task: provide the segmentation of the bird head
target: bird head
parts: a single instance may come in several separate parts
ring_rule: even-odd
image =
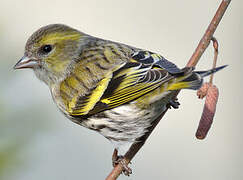
[[[65,25],[59,24],[52,24],[43,27],[38,30],[31,35],[26,44],[24,56],[20,59],[14,67],[14,69],[18,69],[29,68],[33,69],[38,78],[42,80],[49,85],[58,81],[65,77],[71,70],[68,70],[75,61],[79,57],[81,50],[83,43],[84,45],[86,35],[79,31]]]

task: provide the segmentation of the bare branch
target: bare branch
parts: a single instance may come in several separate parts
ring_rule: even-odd
[[[208,27],[205,33],[199,43],[193,54],[187,64],[188,67],[195,66],[196,66],[200,58],[208,46],[213,35],[216,29],[226,10],[231,0],[222,0],[221,4],[220,5]],[[144,144],[147,139],[154,129],[166,112],[167,112],[168,108],[167,108],[165,112],[164,112],[154,121],[147,134],[145,134],[142,138],[140,142],[136,143],[134,143],[124,157],[126,161],[127,165],[128,164],[140,149]],[[114,167],[111,173],[107,176],[106,180],[116,180],[117,178],[121,173],[123,169],[121,165],[119,163],[118,165]],[[174,99],[178,95],[179,91],[175,91],[173,95]]]
[[[200,58],[208,46],[218,25],[224,14],[231,0],[223,0],[220,5],[206,31],[199,43],[193,54],[190,59],[188,63],[187,62],[187,66],[196,66]]]

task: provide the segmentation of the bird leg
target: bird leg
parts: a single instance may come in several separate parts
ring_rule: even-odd
[[[115,148],[112,156],[112,163],[113,167],[114,167],[119,164],[122,166],[124,175],[129,176],[131,173],[132,175],[132,171],[131,168],[127,167],[129,166],[127,165],[125,160],[123,156],[118,156],[118,150],[116,149]]]
[[[171,109],[172,106],[174,109],[178,109],[180,104],[178,101],[178,98],[174,98],[176,99],[172,99],[168,102],[167,107]]]

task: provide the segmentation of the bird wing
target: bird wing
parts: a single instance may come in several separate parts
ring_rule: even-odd
[[[137,63],[129,62],[122,68],[116,72],[114,72],[114,76],[108,86],[102,97],[93,110],[94,112],[103,110],[107,109],[111,109],[116,107],[130,102],[152,91],[158,87],[162,84],[172,79],[173,77],[166,70],[155,68],[151,65],[145,65],[141,63]]]
[[[177,66],[163,58],[163,57],[157,54],[146,51],[139,51],[131,54],[129,61],[123,64],[122,66],[111,73],[108,73],[97,85],[97,86],[88,96],[82,97],[83,99],[82,103],[76,104],[72,110],[72,116],[87,115],[91,115],[105,110],[114,108],[127,103],[131,102],[140,97],[152,91],[158,87],[174,78],[173,74],[177,74],[182,72]],[[91,106],[87,106],[88,103]]]

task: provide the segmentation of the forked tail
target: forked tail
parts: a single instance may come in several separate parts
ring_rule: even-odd
[[[178,77],[182,79],[181,81],[178,81],[173,84],[172,83],[168,89],[168,90],[172,90],[187,89],[191,89],[195,90],[199,89],[202,85],[203,81],[203,78],[207,76],[217,72],[217,71],[221,70],[227,66],[228,65],[224,65],[224,66],[217,67],[210,70],[204,71],[192,71],[190,75],[184,78],[182,77]]]

